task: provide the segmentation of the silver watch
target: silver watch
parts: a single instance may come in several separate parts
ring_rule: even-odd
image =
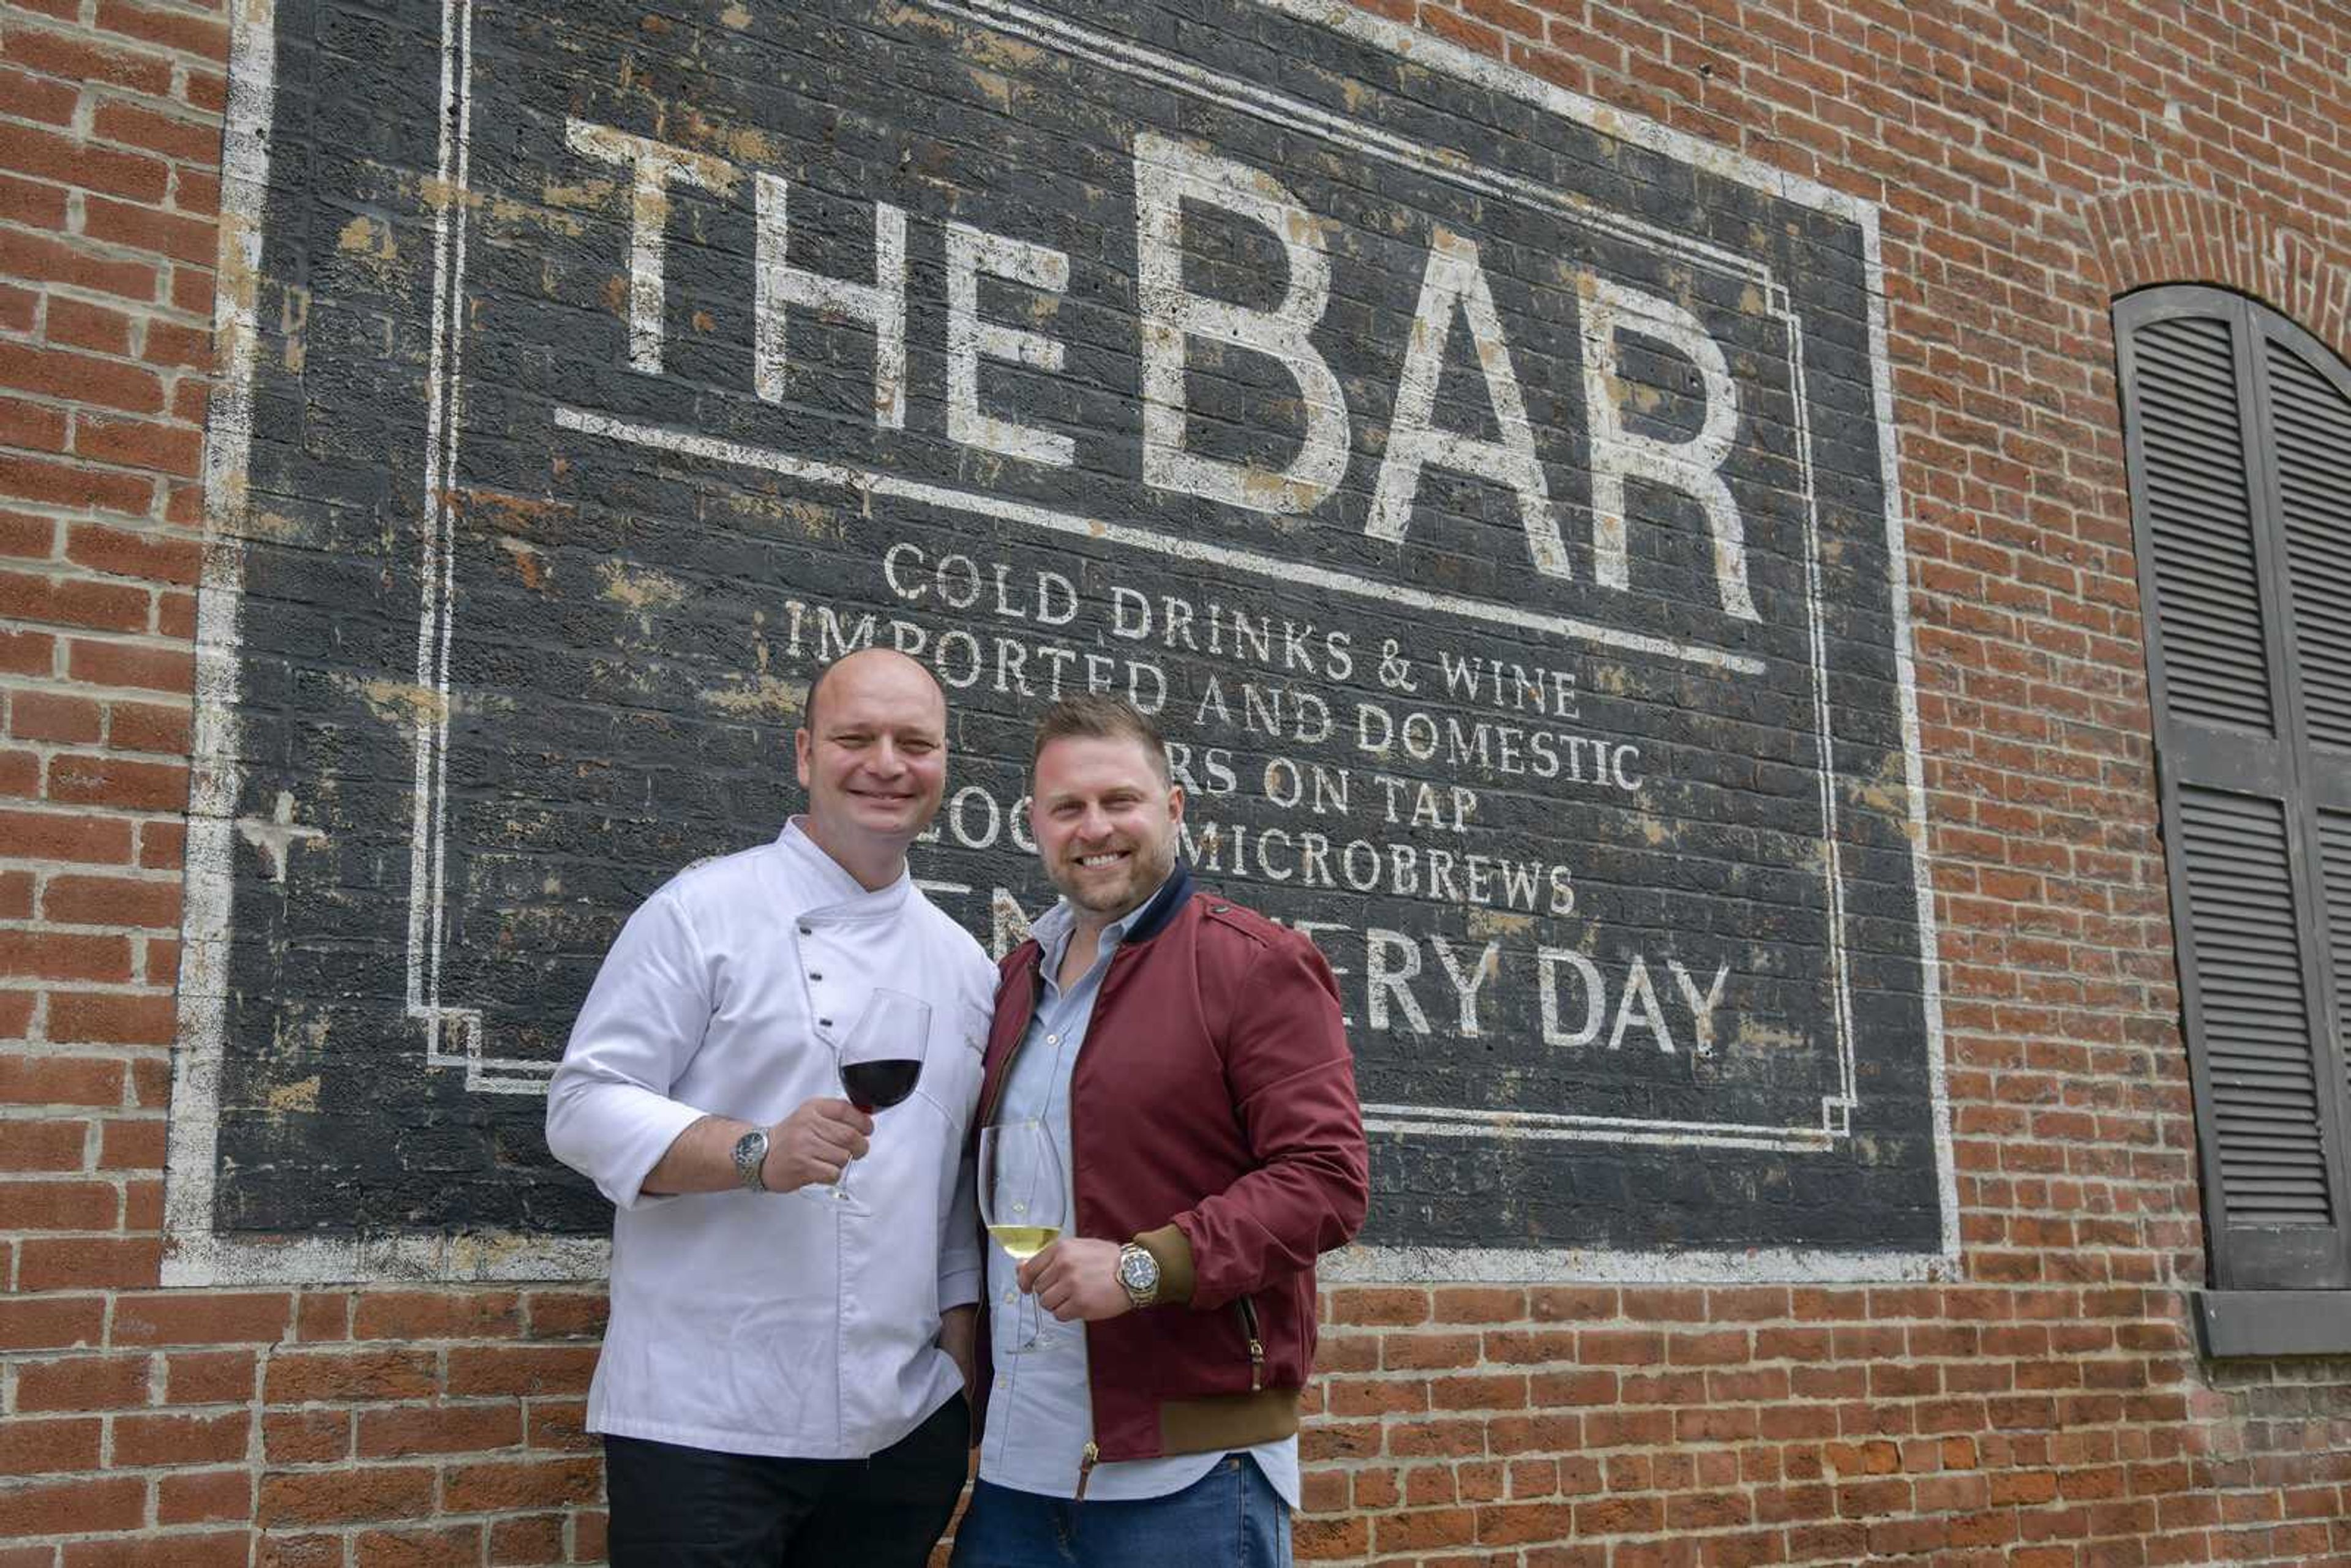
[[[1138,1308],[1148,1307],[1157,1301],[1162,1275],[1157,1260],[1150,1251],[1137,1243],[1128,1242],[1120,1249],[1115,1275],[1133,1305]]]
[[[762,1173],[769,1145],[768,1134],[763,1129],[754,1129],[738,1139],[733,1147],[733,1159],[740,1186],[747,1191],[768,1192]]]

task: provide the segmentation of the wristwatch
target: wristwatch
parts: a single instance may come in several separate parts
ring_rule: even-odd
[[[769,1147],[768,1134],[763,1129],[754,1129],[742,1136],[734,1145],[732,1157],[741,1186],[748,1191],[764,1192],[768,1190],[763,1179],[763,1167]]]
[[[1137,1308],[1148,1307],[1157,1301],[1161,1280],[1160,1267],[1153,1254],[1138,1243],[1130,1242],[1121,1247],[1115,1273],[1132,1305]]]

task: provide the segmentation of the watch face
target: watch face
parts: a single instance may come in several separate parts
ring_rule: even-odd
[[[1155,1259],[1145,1250],[1127,1254],[1121,1261],[1120,1275],[1123,1283],[1137,1290],[1148,1289],[1156,1284],[1158,1273]]]

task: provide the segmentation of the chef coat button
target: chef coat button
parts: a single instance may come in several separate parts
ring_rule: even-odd
[[[820,972],[810,971],[809,977],[811,982],[822,981],[823,977]]]
[[[812,926],[807,924],[800,924],[798,928],[799,934],[803,936],[812,935],[813,930]]]
[[[820,1027],[830,1028],[832,1024],[832,1020],[829,1018],[820,1018],[817,1021]]]

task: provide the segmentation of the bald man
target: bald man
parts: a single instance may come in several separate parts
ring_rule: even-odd
[[[593,1180],[616,1207],[610,1322],[590,1396],[588,1427],[604,1437],[614,1568],[741,1568],[846,1563],[921,1565],[945,1527],[966,1475],[974,1317],[982,1262],[964,1138],[975,1104],[996,972],[977,944],[911,884],[904,852],[939,808],[947,762],[945,695],[924,667],[888,649],[847,655],[818,676],[794,747],[809,807],[772,843],[693,867],[665,884],[631,918],[605,959],[550,1088],[546,1131],[553,1153]],[[914,1092],[877,1118],[841,1098],[835,1053],[879,987],[912,994],[929,1005],[929,1034],[902,1053],[923,1062]]]

